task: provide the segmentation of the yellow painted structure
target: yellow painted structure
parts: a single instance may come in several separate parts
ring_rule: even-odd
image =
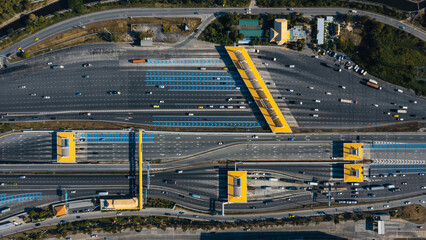
[[[363,160],[363,144],[361,143],[344,143],[344,160]]]
[[[287,43],[290,38],[290,31],[288,31],[288,20],[284,19],[275,19],[274,22],[274,27],[270,29],[270,42],[274,42],[278,45],[282,45],[285,43]]]
[[[336,35],[340,35],[340,24],[335,24],[334,27],[334,34]]]
[[[73,132],[57,132],[57,162],[60,163],[75,163],[75,133]]]
[[[132,210],[139,209],[138,198],[134,197],[136,198],[124,199],[100,199],[101,203],[101,210]]]
[[[139,191],[139,209],[140,211],[143,207],[143,197],[142,178],[142,134],[143,134],[141,130],[139,130],[139,134],[138,138],[139,141],[138,146],[139,144],[138,152],[139,160],[138,158],[139,176],[138,174],[139,180],[139,185],[138,183]]]
[[[247,202],[247,172],[245,171],[228,171],[228,202],[233,203],[243,203]]]
[[[344,182],[363,182],[363,165],[361,164],[345,164],[344,167]]]
[[[228,53],[245,84],[249,90],[256,103],[263,115],[269,126],[274,133],[290,133],[292,132],[284,117],[281,112],[269,91],[267,87],[246,51],[244,47],[225,47]]]
[[[55,216],[57,217],[65,215],[67,215],[67,206],[65,205],[58,205],[60,206],[55,206],[54,209]]]

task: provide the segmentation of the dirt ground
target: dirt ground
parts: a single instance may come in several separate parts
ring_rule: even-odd
[[[398,212],[396,214],[394,218],[401,218],[407,221],[409,221],[417,224],[421,224],[425,223],[426,219],[426,208],[425,208],[420,205],[414,204],[416,205],[410,205],[398,208],[397,207]]]

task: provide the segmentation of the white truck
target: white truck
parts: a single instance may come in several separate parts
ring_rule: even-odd
[[[358,102],[354,100],[343,99],[339,99],[340,102],[345,103],[353,104],[357,104]]]

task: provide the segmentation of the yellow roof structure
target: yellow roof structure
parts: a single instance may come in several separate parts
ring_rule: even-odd
[[[270,42],[274,42],[278,45],[282,45],[287,42],[290,38],[290,31],[288,31],[288,21],[285,19],[275,19],[274,22],[274,26],[275,27],[271,28],[270,38]]]
[[[67,215],[67,209],[66,205],[58,205],[60,206],[55,206],[54,208],[55,216],[57,217],[65,215]]]
[[[247,202],[247,172],[245,171],[228,171],[228,202],[233,203],[243,203]]]
[[[363,160],[363,150],[362,152],[363,144],[361,143],[344,143],[344,160]]]
[[[74,132],[57,132],[57,162],[60,163],[75,163],[75,143]]]
[[[101,210],[124,210],[139,209],[138,200],[138,198],[134,197],[135,198],[125,199],[100,199],[102,207]]]
[[[345,164],[344,167],[344,182],[363,182],[363,165],[361,164]]]
[[[249,91],[263,115],[269,126],[274,133],[290,133],[292,132],[290,128],[263,80],[260,75],[249,56],[244,47],[226,47],[228,53]]]

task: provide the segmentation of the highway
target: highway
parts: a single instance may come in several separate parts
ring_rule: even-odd
[[[278,135],[267,133],[213,133],[146,131],[153,134],[153,141],[144,143],[143,159],[153,161],[152,164],[160,164],[158,168],[183,166],[191,164],[221,160],[329,160],[333,157],[343,157],[342,152],[343,142],[382,143],[424,143],[426,139],[425,133],[349,133],[291,134]],[[0,138],[0,163],[28,164],[39,163],[51,163],[56,161],[56,156],[52,155],[56,146],[52,132],[46,131],[27,132],[11,134]],[[77,141],[76,147],[78,163],[128,163],[130,154],[129,149],[130,145],[126,142],[118,143],[89,143]],[[397,150],[388,149],[368,150],[375,160],[383,159],[420,160],[426,149],[398,149],[398,154],[393,158],[389,155]],[[85,131],[81,131],[76,135],[77,139]],[[289,137],[295,140],[289,142]],[[109,131],[100,131],[104,133],[109,133]],[[13,166],[6,165],[6,169]],[[48,169],[55,165],[48,165]],[[27,169],[25,165],[21,170]],[[15,170],[20,171],[19,166]]]
[[[252,179],[249,184],[253,189],[249,190],[248,203],[229,205],[225,207],[231,211],[246,212],[253,211],[253,207],[259,210],[288,209],[299,207],[303,204],[312,204],[320,202],[324,203],[328,201],[327,197],[317,191],[318,187],[314,187],[314,191],[299,189],[295,191],[277,188],[293,186],[298,188],[305,187],[312,187],[305,183],[314,177],[319,180],[336,182],[336,187],[344,188],[348,190],[338,190],[342,193],[332,192],[333,199],[350,199],[354,192],[353,187],[360,188],[379,185],[393,184],[402,191],[392,192],[388,190],[369,191],[361,189],[355,200],[362,202],[386,201],[418,195],[426,190],[419,188],[424,185],[425,175],[409,174],[402,176],[383,178],[374,178],[357,186],[352,187],[342,182],[342,175],[338,176],[334,173],[343,171],[341,164],[329,163],[306,164],[302,163],[265,163],[261,164],[249,163],[237,164],[237,170],[248,171],[248,177]],[[16,182],[18,186],[1,186],[2,192],[8,196],[25,193],[41,192],[43,196],[41,201],[30,201],[23,205],[22,203],[12,204],[15,212],[31,206],[38,206],[43,203],[47,203],[64,200],[64,195],[67,190],[70,200],[95,196],[97,191],[109,191],[111,195],[132,195],[133,190],[133,179],[128,179],[128,173],[110,174],[101,173],[95,174],[85,174],[77,173],[73,174],[61,173],[45,175],[41,174],[26,174],[24,178],[19,178],[23,175],[6,174],[0,175],[0,182],[7,183]],[[182,168],[183,174],[173,170],[158,172],[151,172],[150,183],[149,196],[171,200],[183,206],[204,211],[220,211],[222,201],[227,199],[227,171],[233,170],[234,166],[209,164],[205,165]],[[270,182],[265,177],[270,177],[281,179],[294,180],[294,182],[288,181]],[[271,186],[272,190],[262,190],[262,186]],[[143,180],[145,186],[147,183],[147,177],[144,173]],[[200,200],[189,195],[196,194],[200,196]],[[273,200],[268,205],[264,204],[264,200]],[[375,198],[368,197],[369,193],[375,193]],[[70,190],[77,191],[71,194]],[[166,183],[165,180],[172,180]]]

